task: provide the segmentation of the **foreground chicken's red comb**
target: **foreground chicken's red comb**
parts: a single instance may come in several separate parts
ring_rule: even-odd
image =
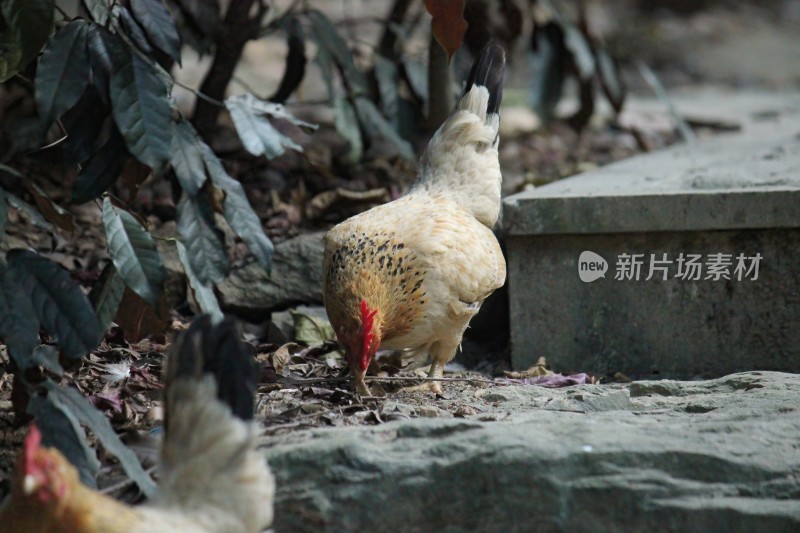
[[[361,322],[362,350],[360,363],[362,371],[366,371],[370,361],[370,350],[374,337],[373,326],[374,328],[374,319],[378,309],[371,309],[365,300],[362,299],[360,304]]]
[[[40,446],[42,438],[41,433],[35,423],[30,425],[29,431],[24,441],[24,448],[25,468],[27,475],[36,469],[36,465],[33,456]]]

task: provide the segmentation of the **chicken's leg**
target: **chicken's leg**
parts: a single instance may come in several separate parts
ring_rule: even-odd
[[[436,395],[442,395],[442,389],[441,382],[437,380],[443,377],[444,368],[445,364],[454,358],[458,344],[452,345],[437,342],[430,347],[431,366],[427,377],[435,379],[435,381],[428,381],[416,386],[403,388],[402,391],[413,392],[421,392],[419,391],[431,392]]]

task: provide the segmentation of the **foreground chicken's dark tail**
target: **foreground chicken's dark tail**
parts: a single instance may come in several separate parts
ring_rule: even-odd
[[[205,375],[213,376],[216,386],[216,397],[229,407],[234,415],[243,420],[253,419],[254,397],[256,386],[256,376],[253,354],[242,341],[233,320],[227,319],[214,326],[209,316],[203,316],[195,321],[174,343],[165,379],[167,391],[167,417],[171,406],[176,399],[170,384],[183,379],[201,380]]]
[[[503,89],[503,81],[505,66],[505,53],[502,47],[490,41],[483,49],[474,62],[467,80],[462,96],[468,94],[474,85],[486,87],[489,92],[489,97],[487,109],[487,113],[497,113],[502,99]]]
[[[165,434],[162,446],[159,501],[162,506],[190,507],[205,510],[205,520],[214,520],[215,526],[210,530],[229,531],[260,531],[272,521],[274,481],[264,457],[257,449],[258,427],[253,423],[256,376],[253,350],[241,340],[235,324],[227,319],[215,325],[207,315],[196,320],[174,343],[166,364],[165,379]]]

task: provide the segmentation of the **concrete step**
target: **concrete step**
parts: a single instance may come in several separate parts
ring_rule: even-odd
[[[630,159],[507,198],[504,204],[504,225],[508,249],[512,347],[512,364],[525,369],[543,355],[557,371],[621,372],[632,376],[709,377],[753,369],[800,371],[800,115],[800,98],[795,96],[761,95],[731,101],[727,116],[724,98],[714,102],[721,121],[735,117],[742,125],[742,131]]]

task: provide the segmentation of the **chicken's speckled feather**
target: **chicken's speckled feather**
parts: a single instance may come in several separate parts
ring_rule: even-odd
[[[489,45],[476,61],[463,94],[450,116],[432,138],[420,163],[417,179],[407,195],[346,220],[332,229],[325,238],[324,299],[330,320],[340,339],[347,345],[359,326],[359,303],[363,299],[378,312],[382,349],[426,349],[437,360],[450,360],[471,318],[477,313],[483,300],[505,283],[506,267],[500,247],[491,229],[499,217],[501,177],[497,150],[499,119],[497,112],[502,93],[504,53],[498,45]]]

